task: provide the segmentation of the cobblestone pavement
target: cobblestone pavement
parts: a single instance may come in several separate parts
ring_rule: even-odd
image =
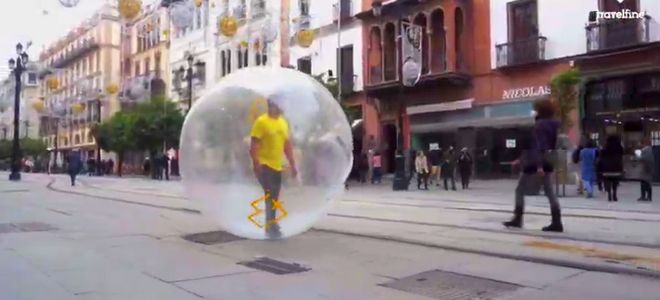
[[[83,177],[80,185],[72,189],[64,176],[24,174],[24,181],[17,183],[5,181],[7,173],[0,173],[0,299],[262,299],[454,299],[557,299],[660,299],[660,232],[655,230],[660,222],[660,208],[657,203],[636,202],[638,185],[624,184],[619,203],[609,203],[602,199],[562,198],[567,233],[561,234],[542,233],[538,229],[549,221],[547,205],[542,197],[530,197],[524,230],[504,230],[498,223],[510,217],[514,181],[476,181],[470,191],[445,192],[441,190],[393,192],[389,186],[359,186],[354,184],[327,216],[309,232],[286,240],[273,242],[240,240],[208,245],[189,242],[180,237],[189,234],[219,230],[214,222],[205,217],[196,202],[185,199],[180,182],[159,182],[136,178],[130,179]],[[282,262],[260,270],[239,263],[262,255]],[[309,270],[301,273],[277,275],[267,271],[286,267],[286,263],[297,263]]]

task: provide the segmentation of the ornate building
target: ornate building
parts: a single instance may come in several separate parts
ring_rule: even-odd
[[[48,146],[55,153],[54,157],[60,162],[67,152],[75,148],[81,149],[84,158],[94,157],[100,154],[92,132],[93,124],[108,118],[120,108],[116,94],[105,93],[108,86],[120,84],[120,40],[121,30],[120,21],[116,7],[105,4],[96,14],[49,47],[40,56],[40,62],[46,68],[45,77],[41,85],[41,96],[44,100],[44,113],[41,134]]]

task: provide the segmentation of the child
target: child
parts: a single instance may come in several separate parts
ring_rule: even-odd
[[[372,161],[374,170],[373,168],[372,184],[381,183],[382,171],[382,167],[381,156],[379,152],[376,152],[373,156],[373,161]]]

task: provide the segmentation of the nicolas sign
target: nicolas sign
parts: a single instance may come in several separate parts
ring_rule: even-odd
[[[524,99],[522,98],[536,97],[541,96],[550,95],[551,91],[550,86],[532,86],[528,87],[519,88],[504,90],[503,92],[502,99],[505,100]]]

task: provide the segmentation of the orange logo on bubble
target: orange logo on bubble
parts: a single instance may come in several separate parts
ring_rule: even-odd
[[[248,220],[260,228],[268,228],[273,225],[278,223],[278,222],[286,217],[288,213],[282,205],[281,201],[274,199],[272,200],[273,202],[272,210],[280,210],[280,216],[273,219],[264,224],[259,223],[255,218],[259,215],[265,211],[261,209],[257,206],[261,202],[265,202],[270,200],[270,196],[271,195],[267,194],[259,198],[252,202],[251,201],[251,206],[256,210],[248,216]]]

